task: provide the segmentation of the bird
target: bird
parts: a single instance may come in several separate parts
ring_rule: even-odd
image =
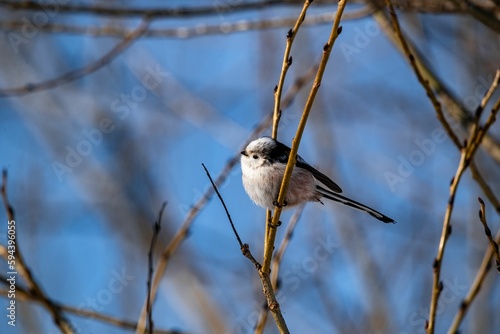
[[[282,181],[291,150],[288,146],[268,136],[264,136],[250,142],[241,154],[242,183],[247,194],[255,204],[266,209],[273,210],[277,204],[277,200]],[[283,205],[288,208],[307,202],[318,202],[323,203],[320,199],[325,198],[360,210],[385,223],[396,223],[393,219],[363,204],[341,195],[342,189],[327,176],[308,164],[301,156],[297,155],[295,164]]]

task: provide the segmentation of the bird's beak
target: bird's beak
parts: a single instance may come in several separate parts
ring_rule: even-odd
[[[249,156],[248,155],[246,151],[241,151],[240,153],[245,156]]]

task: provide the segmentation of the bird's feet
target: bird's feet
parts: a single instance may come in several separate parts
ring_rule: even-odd
[[[286,200],[282,203],[284,204],[280,204],[277,199],[273,201],[273,205],[276,207],[282,208],[283,207],[287,206],[288,204]]]
[[[271,228],[276,228],[282,225],[282,222],[280,221],[278,221],[277,225],[273,225],[272,222],[268,222],[268,227]]]

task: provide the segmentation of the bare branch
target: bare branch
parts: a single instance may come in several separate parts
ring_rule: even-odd
[[[291,239],[296,225],[304,209],[305,205],[303,204],[297,208],[287,224],[287,229],[284,237],[273,259],[271,274],[271,281],[272,285],[276,292],[278,291],[278,285],[279,271],[282,260],[284,256],[285,251]],[[261,310],[255,329],[254,334],[262,334],[264,331],[268,316],[268,308],[266,307]]]
[[[123,52],[147,31],[151,21],[149,18],[145,18],[137,28],[131,33],[126,36],[125,39],[116,45],[107,53],[104,56],[82,68],[70,71],[52,79],[36,83],[30,83],[23,86],[17,87],[0,89],[0,97],[15,96],[21,96],[54,88],[82,78],[83,77],[94,72],[107,65]]]
[[[487,251],[486,251],[480,266],[478,270],[475,278],[466,296],[462,301],[450,327],[447,333],[454,334],[458,333],[458,329],[466,314],[471,304],[479,292],[482,286],[487,274],[491,268],[491,262],[494,257],[493,247],[488,247]],[[500,243],[500,229],[495,237],[497,245]]]
[[[215,24],[211,25],[202,23],[197,23],[192,26],[185,26],[166,28],[152,28],[147,30],[142,36],[142,38],[176,38],[183,39],[221,34],[228,34],[256,30],[263,30],[289,27],[296,22],[296,16],[292,17],[275,17],[267,19],[265,18],[257,20],[238,20],[234,22],[227,21],[220,24]],[[62,23],[53,23],[49,22],[36,28],[42,33],[67,34],[71,34],[101,37],[114,37],[123,38],[129,34],[133,33],[133,29],[120,26],[85,26]],[[336,12],[327,11],[306,17],[302,24],[306,26],[313,26],[327,24],[331,24]],[[359,9],[353,10],[344,14],[344,19],[358,19],[369,16],[373,10],[368,6],[364,6]],[[25,24],[23,21],[0,21],[0,30],[21,30]]]
[[[279,226],[279,220],[283,207],[288,186],[294,166],[296,162],[296,157],[304,129],[315,98],[321,84],[322,79],[332,48],[335,41],[341,32],[340,21],[347,2],[342,0],[338,4],[338,8],[337,12],[328,41],[324,46],[322,57],[320,61],[314,82],[307,100],[293,141],[288,161],[277,200],[277,205],[274,210],[273,217],[271,224],[271,228],[269,228],[269,233],[266,233],[267,239],[265,245],[264,258],[262,271],[268,273],[270,269],[270,264],[274,247],[274,243],[276,234],[277,226]]]
[[[428,80],[425,79],[405,38],[401,30],[397,16],[390,0],[386,0],[393,28],[395,32],[401,47],[405,55],[408,59],[420,83],[424,88],[436,111],[438,119],[441,123],[448,134],[457,147],[460,147],[460,141],[447,121],[444,115],[441,104],[438,100]]]
[[[292,58],[290,55],[292,45],[298,30],[305,19],[306,13],[312,1],[306,0],[300,13],[293,27],[288,32],[286,36],[286,45],[283,58],[282,67],[280,75],[277,86],[276,85],[274,93],[275,101],[273,115],[273,121],[272,138],[277,139],[278,124],[281,116],[281,108],[280,110],[281,97],[284,83],[287,72],[292,63]]]
[[[470,133],[471,129],[474,125],[474,118],[452,93],[450,89],[441,81],[431,67],[425,60],[423,56],[415,46],[411,44],[409,40],[405,40],[413,58],[415,63],[424,79],[430,86],[446,108],[446,112],[462,127],[465,132]],[[391,41],[399,48],[402,53],[406,55],[400,42],[400,38],[393,29],[388,29],[392,24],[386,17],[385,13],[380,10],[373,14],[374,18],[379,22],[379,24]],[[482,148],[495,160],[500,164],[500,143],[493,137],[487,134],[482,143]],[[458,149],[462,146],[461,140],[454,141],[450,131],[448,134]],[[446,130],[445,119],[437,112],[438,119]]]
[[[480,209],[479,214],[480,220],[484,227],[485,231],[485,233],[492,247],[494,256],[495,256],[496,262],[496,268],[499,273],[500,271],[500,255],[498,243],[493,239],[490,228],[488,226],[486,218],[485,204],[483,200],[479,197],[478,199],[480,204]]]

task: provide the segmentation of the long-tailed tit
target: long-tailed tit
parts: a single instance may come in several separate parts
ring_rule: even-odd
[[[289,147],[269,137],[262,137],[251,142],[241,154],[242,179],[245,190],[251,199],[259,206],[272,210],[275,206],[287,162],[291,151]],[[314,168],[298,155],[296,161],[285,198],[285,206],[290,207],[309,201],[320,202],[323,197],[363,211],[386,223],[394,223],[394,220],[375,210],[355,201],[340,195],[342,189],[328,177]]]

